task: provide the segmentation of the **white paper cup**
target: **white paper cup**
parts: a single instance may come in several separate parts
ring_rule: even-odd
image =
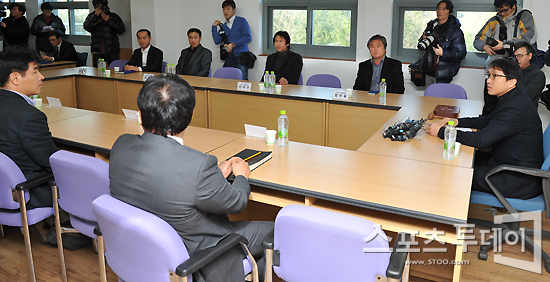
[[[42,99],[40,98],[36,99],[33,100],[36,102],[35,105],[36,108],[41,108],[42,106]]]
[[[106,76],[110,76],[111,74],[111,70],[105,70],[105,74]]]
[[[461,143],[457,142],[455,142],[455,156],[458,156],[459,154]]]
[[[143,123],[142,122],[140,112],[136,112],[136,118],[139,124]]]
[[[275,130],[267,130],[265,131],[266,137],[266,143],[269,145],[273,145],[275,144],[276,136],[277,131]]]
[[[114,67],[114,71],[117,72],[121,71],[120,70],[120,67]]]
[[[265,88],[264,83],[260,83],[258,84],[259,90],[260,92],[264,92],[265,90]]]
[[[275,92],[277,93],[281,93],[282,89],[282,85],[275,85]]]

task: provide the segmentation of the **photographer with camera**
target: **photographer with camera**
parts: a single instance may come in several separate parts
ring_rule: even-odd
[[[30,28],[26,18],[24,15],[26,11],[26,7],[22,4],[16,3],[12,3],[7,7],[10,11],[10,16],[3,19],[0,23],[0,31],[3,36],[3,49],[10,45],[17,45],[28,46],[28,39],[30,32]]]
[[[118,35],[123,33],[126,30],[123,22],[117,14],[110,11],[107,0],[93,0],[93,5],[96,10],[88,15],[84,23],[84,29],[91,33],[91,46],[93,67],[96,67],[98,59],[103,58],[109,64],[113,61],[119,59],[120,47]]]
[[[478,51],[483,51],[489,55],[488,59],[488,63],[496,58],[505,57],[513,57],[514,44],[522,41],[531,44],[536,49],[537,34],[534,19],[531,12],[518,6],[516,0],[495,0],[494,5],[497,9],[497,15],[488,20],[487,22],[475,37],[474,46]]]
[[[248,65],[247,65],[249,53],[248,44],[252,39],[249,25],[246,19],[235,15],[236,9],[236,3],[232,0],[226,0],[221,4],[226,22],[222,24],[218,19],[212,24],[212,34],[215,44],[220,44],[221,59],[226,61],[222,67],[234,67],[241,70],[243,80],[248,80]]]
[[[426,86],[436,83],[450,83],[454,77],[458,74],[461,62],[465,57],[467,53],[463,31],[461,29],[461,25],[457,18],[453,15],[453,3],[449,0],[442,0],[436,5],[437,13],[437,18],[429,22],[422,36],[419,40],[418,49],[425,52],[422,61],[422,67],[424,71],[426,79]]]

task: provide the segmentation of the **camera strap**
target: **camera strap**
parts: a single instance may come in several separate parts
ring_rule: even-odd
[[[527,12],[532,13],[528,10],[524,9],[525,10],[520,11],[516,16],[514,28],[514,32],[513,37],[514,39],[517,38],[517,32],[520,20],[521,20],[521,17],[524,12]]]

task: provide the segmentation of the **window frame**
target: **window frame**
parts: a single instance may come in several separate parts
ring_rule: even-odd
[[[404,18],[405,11],[436,11],[435,6],[439,1],[416,0],[394,0],[393,11],[393,18],[398,20],[392,26],[392,44],[391,51],[392,57],[397,59],[405,63],[413,63],[420,59],[424,53],[424,51],[403,48]],[[459,12],[495,12],[496,16],[496,9],[494,6],[494,0],[453,0],[454,10],[454,16]],[[488,56],[486,53],[468,52],[465,59],[461,62],[461,67],[465,67],[484,68],[486,64],[486,60]],[[524,0],[518,0],[517,5],[522,7]],[[483,26],[480,26],[479,29],[480,31]]]
[[[71,21],[71,18],[74,19],[74,9],[86,9],[90,12],[89,1],[79,1],[67,0],[67,2],[58,2],[55,0],[46,0],[43,2],[48,2],[53,5],[54,10],[59,9],[67,9],[69,13],[69,23],[64,22],[65,26],[71,30],[75,30],[74,29],[76,25],[75,25],[74,21]],[[89,45],[91,36],[87,35],[65,34],[65,38],[72,43],[78,45]]]
[[[357,0],[343,0],[336,4],[332,1],[324,0],[302,0],[298,1],[282,0],[264,0],[262,10],[264,16],[262,18],[262,34],[261,39],[262,53],[267,55],[276,52],[273,42],[273,10],[306,10],[307,14],[306,40],[306,44],[295,44],[291,42],[292,50],[300,54],[304,57],[329,59],[356,60],[357,30],[358,7]],[[336,46],[329,46],[313,45],[313,10],[351,10],[350,47]]]

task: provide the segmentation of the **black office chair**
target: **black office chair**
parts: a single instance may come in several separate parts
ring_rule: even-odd
[[[88,65],[87,64],[88,53],[86,52],[77,52],[77,67],[84,66]]]

